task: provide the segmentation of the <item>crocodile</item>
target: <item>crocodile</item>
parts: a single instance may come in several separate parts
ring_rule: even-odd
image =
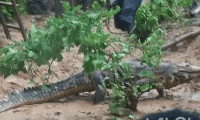
[[[107,77],[111,78],[115,75],[111,73],[113,72],[107,71],[97,71],[87,75],[86,75],[83,70],[82,72],[77,73],[66,79],[58,82],[56,83],[48,84],[48,89],[44,89],[40,86],[24,88],[25,89],[10,92],[7,96],[0,100],[0,112],[4,112],[4,111],[25,105],[36,104],[43,103],[63,98],[67,96],[76,95],[79,93],[84,92],[88,92],[95,91],[93,99],[93,103],[96,104],[104,100],[104,99],[106,92],[98,87],[100,86],[98,85],[102,85],[103,80]],[[137,75],[139,73],[144,70],[149,70],[156,74],[158,76],[159,76],[157,79],[161,80],[167,90],[168,89],[174,87],[179,84],[187,82],[195,78],[200,77],[200,66],[196,66],[185,63],[180,63],[162,62],[157,68],[153,68],[149,67],[146,65],[142,65],[140,61],[138,60],[130,60],[126,62],[132,67],[133,67],[133,75]],[[133,79],[134,83],[139,85],[144,84],[147,82],[151,82],[151,80],[149,79],[145,79],[136,78],[138,79]],[[159,95],[164,93],[158,91]]]

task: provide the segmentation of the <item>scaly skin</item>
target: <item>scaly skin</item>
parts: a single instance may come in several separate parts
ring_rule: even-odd
[[[135,60],[131,60],[127,62],[128,64],[134,68],[134,74],[136,74],[136,75],[140,72],[144,70],[149,70],[153,72],[157,77],[157,81],[158,81],[162,82],[165,86],[165,89],[169,89],[178,85],[179,84],[185,83],[189,81],[198,77],[200,77],[200,66],[191,65],[187,63],[178,63],[164,62],[160,63],[160,65],[156,68],[151,68],[146,65],[141,65],[141,63],[139,61]],[[135,84],[139,84],[146,83],[144,79],[140,80],[136,80],[135,83]],[[146,82],[148,82],[150,81],[149,78]]]
[[[101,85],[104,78],[113,75],[111,72],[105,71],[100,71],[92,73],[88,76],[85,76],[84,72],[81,72],[71,77],[59,82],[48,85],[50,87],[47,89],[41,89],[41,87],[26,88],[21,91],[16,91],[12,92],[5,97],[4,99],[0,100],[0,112],[1,112],[14,108],[25,105],[31,104],[35,104],[47,102],[57,99],[63,98],[67,96],[74,95],[75,95],[82,92],[88,92],[95,91],[93,102],[96,103],[103,101],[105,94],[105,92],[100,90],[98,86],[99,85]],[[139,73],[144,70],[149,70],[151,71],[158,76],[158,81],[161,81],[164,85],[166,89],[168,89],[174,87],[179,84],[182,83],[188,82],[190,80],[200,76],[200,67],[198,66],[193,66],[185,63],[179,64],[174,63],[166,62],[161,63],[158,68],[151,68],[145,65],[141,65],[140,61],[135,60],[131,60],[126,63],[128,63],[134,68],[134,72],[133,75],[137,75]],[[138,79],[133,79],[133,81],[136,85],[139,84],[139,85],[151,82],[151,80],[142,78],[136,78]],[[161,97],[163,93],[162,90],[157,89]]]
[[[101,84],[104,77],[100,72],[96,72],[91,74],[87,77],[85,76],[84,72],[81,72],[69,78],[59,82],[48,85],[48,89],[42,89],[41,86],[37,87],[30,88],[26,88],[21,91],[15,91],[10,93],[10,94],[0,101],[0,112],[1,112],[14,108],[25,105],[31,104],[35,104],[47,102],[57,99],[63,98],[63,97],[77,94],[83,92],[90,92],[96,90],[96,94],[95,92],[93,103],[97,103],[103,100],[104,98],[104,92],[99,90],[98,85],[100,85]]]

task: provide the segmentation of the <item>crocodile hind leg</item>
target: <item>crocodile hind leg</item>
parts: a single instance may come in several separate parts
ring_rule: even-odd
[[[99,103],[103,101],[105,97],[105,91],[99,89],[98,88],[95,92],[93,99],[93,103],[95,104]]]
[[[103,81],[105,78],[105,77],[102,73],[98,71],[98,72],[91,73],[89,76],[90,81],[91,79],[92,85],[93,85],[95,89],[95,93],[93,99],[93,103],[95,104],[99,103],[103,101],[105,97],[106,91],[100,89],[99,86],[102,85],[103,85]]]

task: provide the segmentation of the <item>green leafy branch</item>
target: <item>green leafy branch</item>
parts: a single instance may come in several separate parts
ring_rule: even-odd
[[[2,8],[2,12],[4,13],[6,21],[7,20],[12,21],[14,16],[14,11],[12,7],[10,6],[1,6]],[[21,14],[26,14],[27,13],[26,6],[26,0],[16,0],[16,1],[19,5],[19,10]],[[5,2],[11,2],[11,0],[2,0]]]
[[[159,28],[162,28],[162,25],[159,25],[163,22],[168,22],[166,21],[175,22],[181,23],[182,22],[185,15],[184,7],[185,8],[191,5],[193,1],[191,0],[152,0],[152,1],[143,5],[141,5],[137,12],[135,19],[136,19],[136,33],[139,39],[145,39],[148,37],[143,38],[143,36],[148,36],[155,30]]]
[[[109,18],[114,14],[115,14],[119,11],[119,7],[115,10],[107,11],[103,9],[96,1],[93,6],[93,10],[85,12],[81,10],[81,6],[78,6],[71,10],[71,6],[67,3],[63,3],[64,7],[66,11],[62,17],[57,18],[51,17],[47,22],[47,28],[41,27],[37,27],[33,25],[30,32],[28,36],[28,40],[25,42],[18,42],[5,47],[0,50],[0,73],[6,77],[12,74],[16,74],[20,71],[27,71],[25,66],[29,63],[35,62],[39,66],[49,64],[51,64],[50,61],[60,61],[63,59],[62,52],[70,50],[71,47],[75,46],[79,46],[79,52],[84,54],[84,63],[85,71],[88,75],[92,71],[100,69],[100,64],[106,62],[106,55],[105,48],[113,42],[111,38],[109,38],[109,34],[103,31],[102,25],[102,21],[107,18]]]
[[[134,105],[138,102],[134,103],[142,93],[154,88],[155,84],[146,84],[142,86],[135,86],[132,80],[135,76],[133,75],[132,68],[126,63],[120,60],[133,49],[135,45],[130,41],[110,36],[109,32],[105,32],[102,26],[104,22],[110,19],[120,10],[119,7],[109,10],[105,10],[95,1],[92,7],[92,11],[83,12],[80,5],[72,9],[69,4],[70,3],[62,2],[65,9],[65,13],[61,17],[57,18],[51,17],[46,23],[47,27],[37,27],[33,25],[29,34],[27,42],[19,42],[3,47],[0,51],[0,73],[6,77],[12,74],[16,74],[21,71],[30,73],[31,79],[33,78],[31,71],[32,63],[36,63],[38,66],[45,65],[49,66],[48,74],[45,80],[47,82],[51,73],[51,68],[52,61],[60,61],[63,59],[62,54],[64,52],[69,52],[72,47],[77,46],[79,47],[79,53],[84,54],[83,66],[86,74],[96,70],[109,70],[114,72],[115,78],[109,82],[113,91],[111,99],[110,109],[113,113],[116,107],[126,107],[130,109],[135,109]],[[160,63],[161,54],[162,36],[164,32],[163,30],[156,30],[160,19],[155,16],[156,12],[150,9],[158,10],[152,5],[149,9],[148,5],[145,7],[141,7],[136,16],[137,26],[137,32],[145,33],[146,30],[155,31],[152,35],[150,35],[144,44],[138,43],[137,45],[143,52],[142,62],[154,67]],[[146,72],[143,76],[152,76],[151,73]],[[161,0],[154,5],[160,4],[164,5]],[[132,41],[136,37],[132,36]],[[158,13],[162,17],[161,13]],[[121,48],[119,50],[115,48]]]

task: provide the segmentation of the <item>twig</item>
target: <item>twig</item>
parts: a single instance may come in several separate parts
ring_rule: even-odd
[[[181,42],[190,38],[192,38],[197,37],[200,33],[200,29],[197,29],[199,30],[189,33],[188,33],[179,37],[174,39],[172,43],[171,41],[169,44],[163,46],[162,49],[163,51],[168,49],[169,48],[179,43],[180,42]]]
[[[195,86],[196,86],[197,89],[200,89],[200,85],[196,83],[195,83],[192,81],[190,81],[191,84]]]
[[[51,73],[49,73],[49,72],[51,69],[51,67],[55,59],[53,59],[48,66],[48,71],[48,76],[45,82],[47,82],[45,84],[49,83],[49,79],[51,75]]]

